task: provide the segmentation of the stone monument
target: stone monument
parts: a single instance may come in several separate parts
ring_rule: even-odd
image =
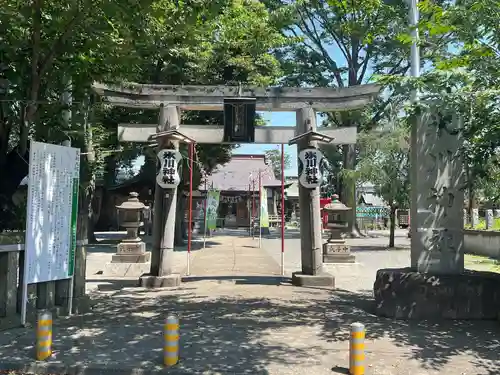
[[[326,204],[322,209],[328,213],[328,221],[326,227],[326,229],[330,231],[330,236],[326,243],[323,244],[323,263],[355,263],[355,256],[350,253],[350,246],[346,244],[345,240],[342,237],[342,233],[347,230],[347,222],[343,216],[344,213],[350,210],[350,206],[349,208],[339,201],[338,195],[333,195],[331,203]]]
[[[491,209],[487,209],[486,212],[485,220],[486,224],[486,229],[490,229],[493,228],[494,220],[493,214],[493,210]]]
[[[375,311],[377,315],[394,318],[413,319],[497,319],[500,308],[500,275],[495,273],[464,270],[463,227],[464,173],[461,149],[462,138],[461,121],[457,111],[442,104],[431,103],[426,109],[420,108],[413,125],[411,137],[411,177],[412,181],[411,202],[412,217],[411,233],[411,267],[399,269],[381,269],[377,271],[374,287]]]
[[[116,207],[118,211],[118,215],[120,227],[125,228],[127,232],[125,236],[117,246],[117,253],[112,255],[111,263],[106,264],[104,274],[116,276],[137,276],[142,274],[149,269],[150,253],[146,251],[146,245],[139,236],[139,228],[143,226],[142,215],[145,205],[139,201],[137,193],[131,192],[128,199],[120,205]]]
[[[472,229],[479,224],[479,213],[477,208],[473,208],[472,210],[471,217],[471,225]]]

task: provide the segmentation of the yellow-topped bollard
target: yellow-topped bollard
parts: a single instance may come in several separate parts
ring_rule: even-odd
[[[365,375],[365,343],[364,345],[365,337],[365,326],[360,323],[353,323],[351,326],[350,344],[349,353],[349,362],[350,360],[349,371],[350,375]]]
[[[52,316],[51,312],[47,311],[43,311],[38,313],[36,332],[36,360],[44,360],[48,358],[52,355]]]
[[[163,352],[164,364],[167,368],[173,366],[178,363],[179,357],[179,320],[176,316],[172,315],[167,317],[164,326],[164,348]]]

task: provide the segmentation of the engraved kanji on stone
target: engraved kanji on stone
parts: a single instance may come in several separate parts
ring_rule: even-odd
[[[448,186],[443,186],[440,188],[436,188],[434,187],[430,189],[431,193],[429,199],[433,200],[434,209],[434,213],[437,213],[438,208],[443,207],[443,214],[445,218],[448,213],[448,209],[453,207],[455,199],[455,195],[452,190]]]
[[[433,229],[432,234],[429,240],[429,251],[434,252],[455,252],[455,246],[453,242],[453,237],[447,228],[442,229]]]

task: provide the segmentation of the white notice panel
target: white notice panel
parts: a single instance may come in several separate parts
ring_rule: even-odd
[[[31,141],[30,146],[29,175],[25,250],[25,284],[72,278],[74,270],[74,257],[76,246],[76,230],[78,199],[80,156],[79,149],[57,145],[35,142]]]

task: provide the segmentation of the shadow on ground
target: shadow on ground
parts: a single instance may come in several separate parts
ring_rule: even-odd
[[[115,254],[117,251],[117,245],[120,241],[114,242],[99,242],[95,244],[90,244],[86,246],[87,253],[92,253]],[[194,239],[191,243],[191,251],[201,250],[205,247],[208,248],[221,245],[221,242],[213,239],[208,239],[204,244],[202,239]],[[182,252],[187,251],[187,240],[183,245],[175,246],[174,251],[177,252]],[[146,251],[152,251],[152,246],[151,242],[146,242]]]
[[[465,353],[472,355],[475,359],[471,362],[479,369],[488,374],[500,374],[500,362],[498,362],[500,346],[500,324],[495,321],[455,321],[451,320],[429,321],[416,321],[396,320],[375,316],[373,312],[375,307],[371,291],[363,291],[359,293],[337,290],[332,297],[331,303],[336,307],[327,313],[324,335],[328,340],[337,341],[347,340],[349,333],[346,328],[353,322],[359,322],[364,324],[366,328],[366,340],[375,340],[385,337],[390,338],[396,346],[409,348],[408,357],[418,360],[423,368],[439,371],[452,357]]]
[[[162,323],[167,314],[178,314],[181,324],[181,361],[176,370],[189,373],[268,374],[271,368],[310,368],[314,373],[315,357],[327,358],[329,362],[325,364],[329,371],[338,364],[333,347],[345,346],[349,336],[349,327],[352,322],[360,322],[366,325],[369,352],[372,340],[387,339],[402,349],[400,353],[385,353],[388,357],[401,355],[418,361],[426,369],[441,370],[453,356],[466,352],[473,356],[475,367],[491,375],[500,373],[500,363],[494,364],[500,349],[500,327],[497,322],[418,322],[396,321],[374,316],[371,292],[359,293],[337,290],[333,293],[325,290],[297,288],[277,283],[277,278],[232,277],[213,279],[222,281],[241,280],[245,285],[230,285],[218,296],[210,296],[196,288],[197,278],[190,278],[189,285],[168,293],[139,289],[122,290],[109,297],[99,298],[92,314],[58,321],[54,327],[54,362],[123,368],[128,367],[161,367]],[[17,329],[3,333],[0,339],[0,357],[3,363],[29,361],[33,355],[33,330]],[[252,288],[254,295],[265,295],[270,286],[249,285],[264,283],[264,279],[274,280],[276,287],[273,297],[248,298],[238,294],[238,288]],[[369,353],[369,361],[381,354]]]
[[[368,251],[372,252],[383,251],[408,251],[409,247],[402,246],[398,246],[391,248],[387,246],[381,245],[382,246],[366,245],[351,245],[350,247],[350,251],[353,252],[363,252]]]
[[[291,279],[287,277],[277,276],[195,276],[186,276],[182,278],[182,281],[188,283],[190,282],[205,281],[232,282],[237,285],[291,285]]]

